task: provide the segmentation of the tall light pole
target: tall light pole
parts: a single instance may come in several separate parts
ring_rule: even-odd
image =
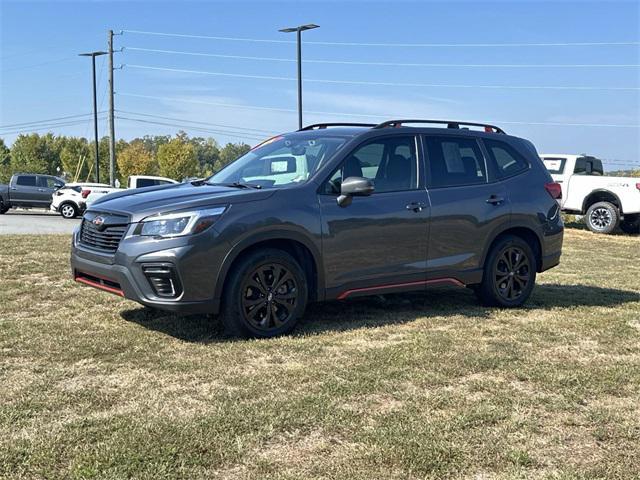
[[[98,134],[97,111],[96,78],[96,62],[95,60],[97,56],[105,55],[108,52],[98,51],[78,54],[82,56],[92,57],[93,89],[93,99],[94,121],[94,129],[95,151],[96,184],[100,182],[99,169],[99,155]]]
[[[296,32],[297,36],[297,68],[298,72],[297,76],[298,88],[298,126],[300,130],[303,126],[302,117],[302,70],[301,47],[301,32],[307,30],[318,28],[319,26],[315,24],[308,24],[299,26],[281,29],[278,31],[288,33]]]

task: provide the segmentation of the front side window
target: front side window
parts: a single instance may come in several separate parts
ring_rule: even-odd
[[[62,185],[63,183],[62,181],[53,177],[42,176],[38,176],[38,186],[42,188],[47,188],[52,189],[56,187],[56,183],[58,185]]]
[[[399,136],[397,137],[388,137],[374,140],[358,147],[349,155],[331,177],[323,189],[325,193],[336,194],[340,192],[341,181],[349,177],[363,177],[372,180],[375,189],[374,193],[412,190],[417,188],[418,176],[415,137],[411,136]]]
[[[503,178],[511,176],[521,172],[529,168],[529,165],[526,159],[511,146],[504,142],[488,139],[483,139],[484,144],[489,154],[490,159],[496,168],[498,177]]]
[[[472,138],[426,136],[425,140],[428,168],[428,184],[432,188],[486,183],[487,179],[484,158],[476,140]]]
[[[263,188],[277,187],[304,183],[339,150],[347,139],[340,137],[319,136],[315,138],[299,138],[282,136],[271,139],[256,147],[212,176],[208,178],[206,182],[217,184],[244,183],[257,185]]]
[[[22,186],[31,186],[35,187],[36,185],[36,176],[32,175],[22,175],[17,178],[16,184]]]

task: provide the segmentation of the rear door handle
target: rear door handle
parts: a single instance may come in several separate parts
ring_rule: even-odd
[[[419,212],[423,210],[426,206],[427,205],[421,202],[412,202],[408,204],[407,203],[406,208],[407,210],[411,210],[415,212]]]
[[[489,204],[496,205],[498,205],[504,202],[504,197],[503,197],[496,195],[492,195],[485,201]]]

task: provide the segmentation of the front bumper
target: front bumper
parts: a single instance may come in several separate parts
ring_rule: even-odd
[[[73,277],[77,282],[121,296],[147,306],[182,314],[203,313],[218,313],[220,301],[213,297],[221,260],[216,259],[216,251],[225,249],[215,243],[217,234],[212,228],[207,231],[197,236],[158,240],[147,238],[124,238],[115,254],[107,254],[85,246],[77,241],[78,231],[74,232],[70,262]],[[180,290],[173,299],[159,296],[145,271],[149,265],[161,265],[170,266],[175,272],[180,285]]]

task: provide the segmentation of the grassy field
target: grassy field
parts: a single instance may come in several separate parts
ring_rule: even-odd
[[[244,341],[224,339],[214,319],[203,317],[181,318],[144,309],[136,304],[71,282],[68,270],[68,236],[1,236],[0,245],[0,478],[227,478],[231,479],[320,478],[562,478],[638,478],[640,467],[640,237],[594,235],[585,231],[567,230],[562,266],[541,275],[532,299],[525,309],[504,311],[479,307],[470,291],[463,289],[435,289],[423,294],[399,295],[313,305],[294,335],[272,340]]]

